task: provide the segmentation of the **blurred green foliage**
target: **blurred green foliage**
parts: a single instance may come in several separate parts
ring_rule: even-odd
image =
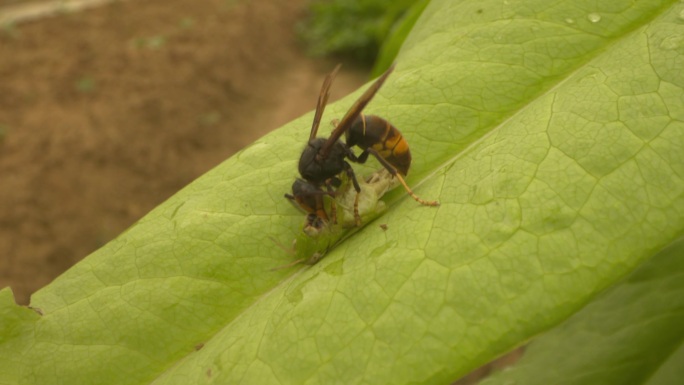
[[[429,3],[429,0],[417,0],[409,7],[401,18],[395,22],[389,35],[385,38],[379,51],[378,57],[375,61],[370,77],[373,78],[380,76],[394,61],[404,41],[410,32],[423,11]]]
[[[366,64],[372,64],[377,57],[380,47],[391,31],[396,22],[400,20],[411,6],[418,2],[427,2],[424,0],[314,0],[309,7],[309,16],[298,27],[298,33],[307,45],[310,53],[317,56],[330,55],[344,56]]]

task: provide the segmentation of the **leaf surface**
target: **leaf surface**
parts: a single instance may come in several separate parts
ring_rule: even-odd
[[[532,342],[526,350],[525,356],[514,368],[501,372],[481,383],[481,385],[510,384],[557,384],[561,385],[582,384],[648,384],[652,385],[679,384],[684,376],[684,276],[684,239],[680,239],[644,264],[626,279],[613,287],[557,328]]]
[[[0,344],[0,382],[28,384],[190,384],[206,382],[264,384],[351,383],[447,383],[568,318],[597,295],[684,234],[684,24],[684,3],[673,1],[467,1],[432,0],[397,56],[397,68],[366,111],[388,118],[410,142],[414,162],[407,181],[422,198],[440,200],[439,208],[421,207],[398,188],[384,197],[390,209],[333,249],[318,265],[270,272],[291,259],[269,237],[286,244],[296,237],[304,218],[283,197],[296,175],[298,156],[308,136],[311,113],[266,136],[183,189],[114,240],[34,295],[32,303],[43,315],[8,304],[9,292],[3,290]],[[363,89],[328,108],[322,122],[339,118]],[[376,163],[356,168],[361,175],[380,166]]]

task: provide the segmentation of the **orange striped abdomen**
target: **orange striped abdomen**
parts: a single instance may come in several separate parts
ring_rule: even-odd
[[[352,124],[350,128],[346,133],[346,142],[349,147],[355,145],[365,150],[370,147],[379,153],[381,157],[396,168],[398,172],[405,176],[408,172],[411,162],[411,156],[408,144],[399,130],[386,120],[374,115],[365,115],[361,114]]]

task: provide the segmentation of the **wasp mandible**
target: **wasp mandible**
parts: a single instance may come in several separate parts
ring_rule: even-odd
[[[297,179],[292,187],[292,195],[286,194],[287,198],[295,202],[308,213],[307,225],[315,227],[325,225],[330,219],[325,210],[323,199],[324,195],[335,196],[334,186],[340,183],[338,176],[345,173],[356,191],[356,198],[354,202],[354,216],[357,227],[362,223],[358,211],[358,199],[361,189],[353,169],[346,159],[358,163],[365,163],[370,155],[374,156],[391,175],[399,180],[409,195],[422,205],[435,206],[440,203],[433,201],[427,201],[420,198],[409,188],[403,178],[408,172],[411,162],[410,150],[407,142],[399,130],[387,121],[377,116],[361,114],[363,110],[393,71],[394,65],[379,77],[356,101],[342,118],[336,123],[333,131],[328,138],[320,138],[316,136],[329,95],[330,86],[340,67],[339,64],[324,80],[319,96],[308,143],[301,154],[298,166],[299,172],[303,179]],[[350,147],[355,145],[362,149],[361,155],[357,157]],[[345,143],[339,139],[345,134]]]

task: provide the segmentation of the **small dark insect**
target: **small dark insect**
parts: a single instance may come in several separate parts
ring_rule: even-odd
[[[386,231],[388,229],[388,225],[386,224],[380,224],[379,227],[384,231]]]
[[[380,117],[363,115],[362,111],[371,100],[393,70],[394,65],[378,78],[352,106],[338,123],[329,138],[317,138],[316,136],[329,95],[330,86],[340,67],[339,64],[325,79],[320,92],[308,143],[301,155],[298,166],[299,172],[303,179],[297,179],[292,186],[292,194],[284,195],[308,213],[306,225],[315,228],[325,226],[330,219],[335,224],[334,204],[331,208],[331,219],[326,212],[323,197],[327,195],[335,198],[335,186],[340,185],[338,175],[345,173],[356,191],[356,198],[354,202],[354,216],[356,226],[360,226],[361,220],[358,210],[358,200],[361,189],[353,169],[346,159],[358,163],[365,163],[370,155],[374,156],[393,177],[397,178],[410,196],[423,205],[436,206],[439,202],[423,200],[414,194],[402,178],[407,174],[411,161],[411,157],[408,144],[398,129]],[[357,157],[350,147],[356,145],[364,151]],[[344,133],[346,144],[339,140]]]

